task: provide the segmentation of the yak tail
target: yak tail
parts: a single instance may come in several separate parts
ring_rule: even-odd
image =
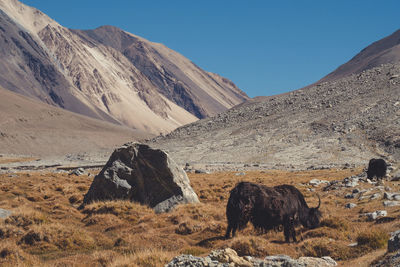
[[[319,209],[321,204],[321,199],[318,193],[317,196],[319,200],[318,206],[314,209]]]

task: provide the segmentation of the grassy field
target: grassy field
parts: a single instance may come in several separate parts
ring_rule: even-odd
[[[344,194],[351,192],[352,188],[326,192],[322,192],[322,187],[315,187],[322,200],[321,209],[323,213],[322,227],[311,230],[297,228],[298,243],[285,244],[282,232],[257,233],[251,226],[238,233],[235,238],[226,240],[222,238],[226,229],[225,207],[230,191],[238,181],[250,181],[272,186],[285,183],[294,185],[303,192],[310,206],[316,206],[319,202],[314,192],[309,192],[307,182],[314,178],[326,180],[337,180],[359,173],[360,169],[340,169],[292,172],[284,171],[252,171],[240,176],[233,172],[224,172],[208,174],[189,174],[192,186],[200,198],[201,204],[182,205],[170,213],[157,215],[150,209],[141,205],[124,201],[99,202],[86,206],[81,212],[77,209],[89,187],[94,175],[100,170],[91,170],[92,176],[78,176],[48,172],[18,173],[16,177],[5,174],[0,175],[0,208],[12,210],[12,215],[6,219],[0,219],[0,265],[13,266],[162,266],[181,253],[204,256],[214,249],[230,247],[236,250],[239,255],[250,255],[263,258],[268,255],[285,254],[295,257],[304,256],[330,256],[344,266],[366,266],[376,258],[384,254],[389,232],[399,229],[400,224],[399,220],[380,224],[365,221],[359,214],[384,209],[381,198],[374,200],[346,200]],[[386,208],[388,216],[398,218],[400,214],[399,207]],[[394,193],[400,191],[399,182],[385,182],[385,186],[389,186]],[[350,210],[343,207],[348,201],[359,204],[356,208]],[[359,188],[374,188],[368,184],[360,184]],[[353,247],[347,246],[357,241],[359,245]],[[375,188],[370,193],[379,192]]]

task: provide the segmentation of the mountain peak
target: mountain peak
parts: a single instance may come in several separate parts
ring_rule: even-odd
[[[0,7],[4,14],[0,13],[1,25],[5,30],[0,39],[0,84],[5,88],[81,114],[149,132],[153,134],[166,133],[180,126],[208,116],[212,116],[248,99],[246,95],[231,82],[211,75],[180,54],[164,46],[151,42],[110,25],[101,26],[93,30],[74,30],[63,27],[38,10],[14,0],[0,0]]]
[[[337,69],[320,80],[318,83],[335,80],[352,74],[356,74],[368,69],[380,66],[380,65],[390,63],[396,63],[400,62],[400,29],[390,35],[382,39],[375,42],[363,49],[348,62],[338,67]]]
[[[37,9],[26,5],[16,0],[0,0],[0,9],[4,11],[7,15],[15,21],[27,31],[35,36],[41,30],[49,24],[52,24],[53,26],[60,25],[45,14]]]

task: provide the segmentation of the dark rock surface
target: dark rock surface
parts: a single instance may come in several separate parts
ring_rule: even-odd
[[[95,178],[89,190],[84,198],[84,204],[99,200],[127,199],[145,204],[155,209],[156,212],[165,212],[170,210],[176,205],[182,203],[194,203],[199,202],[196,194],[190,186],[190,182],[185,172],[175,164],[173,160],[162,150],[155,150],[146,145],[135,143],[128,143],[114,151],[107,163],[101,171]]]

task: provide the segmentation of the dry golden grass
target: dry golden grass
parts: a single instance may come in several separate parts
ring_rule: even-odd
[[[326,180],[337,180],[358,173],[359,169],[333,170],[295,171],[250,171],[239,177],[233,172],[224,172],[209,174],[188,174],[192,185],[201,200],[200,204],[181,205],[170,213],[156,214],[146,206],[124,201],[97,202],[87,206],[82,210],[77,209],[90,185],[92,178],[85,176],[71,176],[49,172],[18,173],[18,178],[0,174],[0,207],[14,211],[11,217],[0,221],[0,265],[7,263],[14,266],[36,265],[51,266],[162,266],[175,256],[183,253],[201,256],[207,255],[211,250],[228,247],[235,249],[239,255],[248,255],[263,257],[267,255],[286,254],[293,257],[306,256],[330,256],[344,265],[364,266],[384,253],[389,232],[396,230],[400,225],[398,220],[381,224],[375,224],[359,217],[360,213],[369,212],[383,208],[381,199],[359,201],[357,207],[351,210],[343,208],[348,201],[343,197],[353,189],[322,192],[322,187],[316,187],[316,192],[321,196],[323,217],[321,228],[310,230],[297,228],[298,243],[285,244],[282,232],[259,233],[250,225],[231,239],[223,239],[226,228],[225,208],[230,191],[238,181],[250,181],[272,186],[285,183],[294,185],[303,192],[310,206],[317,206],[318,200],[315,193],[308,191],[307,182],[314,178]],[[388,216],[399,218],[400,209],[395,207],[386,208]],[[399,182],[385,182],[394,191],[400,191]],[[353,242],[359,242],[360,246],[348,247]],[[359,188],[373,187],[363,183]]]

